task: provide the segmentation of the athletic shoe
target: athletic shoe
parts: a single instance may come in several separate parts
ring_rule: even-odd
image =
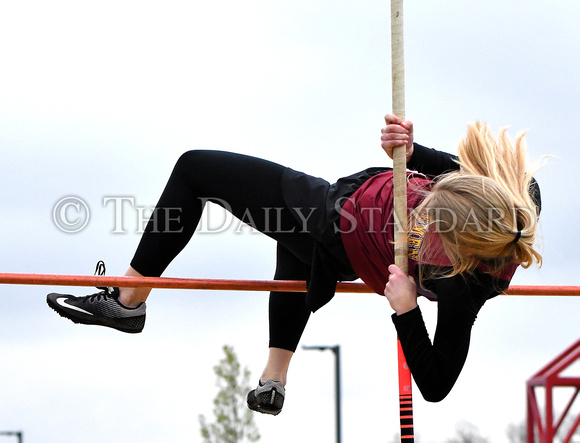
[[[78,324],[99,325],[113,328],[123,332],[132,333],[138,333],[142,331],[145,323],[146,303],[141,303],[136,307],[128,307],[124,305],[118,300],[119,294],[119,288],[113,288],[97,287],[102,291],[94,294],[82,297],[78,297],[67,294],[50,293],[47,297],[47,304],[61,316],[69,319]]]
[[[285,395],[285,389],[280,381],[268,380],[264,383],[260,379],[258,387],[254,390],[250,391],[247,397],[247,402],[249,409],[262,413],[273,415],[278,415],[281,411],[284,403]]]

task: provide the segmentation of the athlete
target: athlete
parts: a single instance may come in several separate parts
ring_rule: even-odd
[[[405,145],[408,170],[409,246],[409,277],[394,264],[392,170],[386,167],[370,168],[332,183],[262,159],[220,151],[188,151],[180,157],[168,181],[125,275],[135,277],[160,276],[193,236],[206,202],[212,201],[277,242],[275,280],[306,280],[307,293],[271,292],[269,300],[269,355],[257,387],[248,394],[248,407],[259,412],[276,415],[283,409],[288,367],[311,314],[333,299],[337,281],[351,281],[360,278],[378,294],[385,295],[394,311],[392,318],[416,384],[426,401],[440,401],[450,392],[467,358],[472,324],[485,301],[505,291],[517,267],[542,262],[534,245],[541,203],[538,184],[526,169],[526,151],[523,133],[512,143],[503,129],[496,140],[486,125],[478,123],[468,125],[467,134],[458,147],[458,157],[431,149],[414,142],[412,123],[387,114],[381,136],[381,146],[391,158],[394,147]],[[150,288],[132,288],[98,288],[102,291],[85,297],[51,293],[46,302],[61,315],[77,323],[107,326],[128,333],[142,332]],[[437,328],[432,342],[428,336],[416,297],[420,294],[438,302]]]

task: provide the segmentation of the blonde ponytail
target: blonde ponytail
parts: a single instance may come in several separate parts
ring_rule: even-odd
[[[525,131],[516,136],[515,147],[507,135],[507,129],[500,130],[497,141],[492,135],[487,125],[478,122],[468,125],[467,135],[458,146],[460,170],[444,175],[437,180],[431,191],[414,213],[428,215],[430,225],[428,238],[435,233],[439,235],[446,254],[453,264],[453,270],[449,275],[463,274],[471,272],[482,263],[486,265],[491,273],[499,273],[507,265],[515,262],[527,269],[534,261],[541,265],[542,257],[534,248],[539,214],[530,193],[533,172],[526,171],[526,154]],[[431,252],[428,240],[425,250],[420,253],[425,259]]]

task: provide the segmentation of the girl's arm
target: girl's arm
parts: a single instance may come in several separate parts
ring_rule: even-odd
[[[436,402],[443,400],[452,389],[465,363],[469,347],[472,326],[480,309],[488,298],[497,292],[492,289],[498,281],[478,270],[476,277],[466,281],[462,276],[432,280],[428,288],[438,294],[438,317],[433,342],[430,340],[419,306],[400,315],[393,314],[392,319],[394,323],[407,361],[420,392],[427,401]]]
[[[404,121],[397,117],[388,113],[385,117],[386,126],[381,129],[381,146],[391,159],[393,156],[393,149],[399,146],[406,145],[407,165],[408,168],[432,177],[440,175],[447,172],[459,169],[456,156],[425,147],[414,142],[414,136],[413,123],[410,121]]]
[[[439,175],[459,169],[459,164],[457,163],[458,157],[448,153],[425,147],[415,142],[412,156],[408,160],[407,165],[408,169],[416,171],[431,177],[435,177]]]

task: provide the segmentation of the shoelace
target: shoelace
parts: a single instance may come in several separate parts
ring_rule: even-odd
[[[92,295],[85,299],[85,301],[90,302],[98,301],[104,299],[112,293],[111,289],[107,287],[97,287],[97,289],[101,289],[101,292]],[[106,272],[106,267],[104,261],[99,260],[96,265],[94,275],[99,276],[104,276]]]
[[[102,299],[106,299],[110,294],[108,288],[102,287],[98,287],[98,289],[102,289],[102,291],[91,295],[84,299],[85,302],[91,302],[98,301]]]
[[[100,260],[97,263],[95,270],[94,275],[99,276],[104,276],[106,272],[106,269],[104,261]]]

